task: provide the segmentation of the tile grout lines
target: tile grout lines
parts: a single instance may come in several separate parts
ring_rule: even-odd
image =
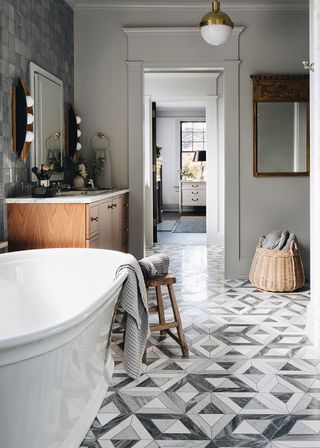
[[[310,295],[308,290],[290,294],[274,294],[259,291],[243,280],[223,279],[223,249],[219,247],[164,245],[156,245],[151,252],[166,252],[170,257],[170,270],[177,278],[175,289],[190,351],[190,358],[182,358],[180,350],[175,341],[153,333],[148,342],[148,359],[140,380],[133,381],[125,375],[122,364],[121,316],[117,316],[112,347],[115,362],[115,373],[103,404],[81,448],[156,448],[160,447],[225,448],[231,447],[270,448],[320,448],[320,355],[311,345],[304,333],[305,315]]]

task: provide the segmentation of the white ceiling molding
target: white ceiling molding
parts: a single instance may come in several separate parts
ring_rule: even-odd
[[[75,9],[178,9],[201,10],[210,9],[211,4],[210,1],[204,2],[203,0],[199,1],[176,0],[172,1],[160,0],[157,2],[153,2],[149,0],[116,0],[65,0],[69,5]],[[270,0],[267,2],[264,0],[246,0],[232,1],[224,0],[223,5],[223,9],[229,11],[239,11],[243,10],[262,11],[286,11],[291,10],[295,11],[308,10],[308,0],[284,0],[280,1],[274,0]]]

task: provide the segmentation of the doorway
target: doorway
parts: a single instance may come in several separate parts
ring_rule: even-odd
[[[206,150],[207,142],[205,101],[195,103],[191,99],[182,103],[160,101],[156,103],[156,128],[152,130],[156,135],[156,148],[157,154],[156,165],[158,209],[159,213],[157,217],[157,242],[164,244],[206,244],[206,179],[207,175],[206,164]]]
[[[223,76],[219,79],[221,71],[210,70],[203,72],[188,71],[174,72],[147,72],[144,77],[145,93],[144,145],[145,149],[145,212],[146,246],[151,247],[154,242],[186,244],[216,244],[223,245],[224,237],[224,151]],[[150,216],[150,210],[153,210],[152,220]],[[153,192],[149,189],[153,184]],[[156,152],[158,157],[153,157]],[[149,175],[153,172],[153,178]],[[158,201],[157,207],[154,201]]]

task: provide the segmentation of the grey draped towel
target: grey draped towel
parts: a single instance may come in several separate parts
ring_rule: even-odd
[[[117,271],[116,276],[121,272],[125,271],[127,274],[127,278],[124,283],[120,295],[120,305],[124,311],[125,338],[124,345],[123,365],[126,372],[129,376],[136,379],[140,376],[141,368],[141,361],[149,334],[148,310],[147,295],[143,276],[138,261],[132,256],[128,256],[128,263],[119,267]]]
[[[160,253],[144,258],[139,261],[139,264],[142,270],[144,278],[149,279],[168,274],[169,264],[169,258],[166,254]]]
[[[262,246],[264,249],[273,250],[289,250],[292,241],[296,241],[296,237],[294,233],[289,232],[289,230],[275,230],[266,235],[266,236],[262,242]]]

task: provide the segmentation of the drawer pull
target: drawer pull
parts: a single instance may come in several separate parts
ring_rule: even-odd
[[[93,218],[95,217],[91,217],[91,222],[94,221],[98,222],[98,217]]]
[[[196,198],[197,199],[192,198],[192,201],[198,201],[200,199]]]
[[[192,190],[192,194],[198,195],[199,194],[198,190],[197,192],[193,192]]]
[[[199,187],[199,185],[197,183],[196,185],[192,184],[192,187],[195,188]]]
[[[113,204],[112,203],[112,208],[117,208],[117,203]]]
[[[113,209],[113,205],[108,205],[107,209],[108,208],[109,209]]]

